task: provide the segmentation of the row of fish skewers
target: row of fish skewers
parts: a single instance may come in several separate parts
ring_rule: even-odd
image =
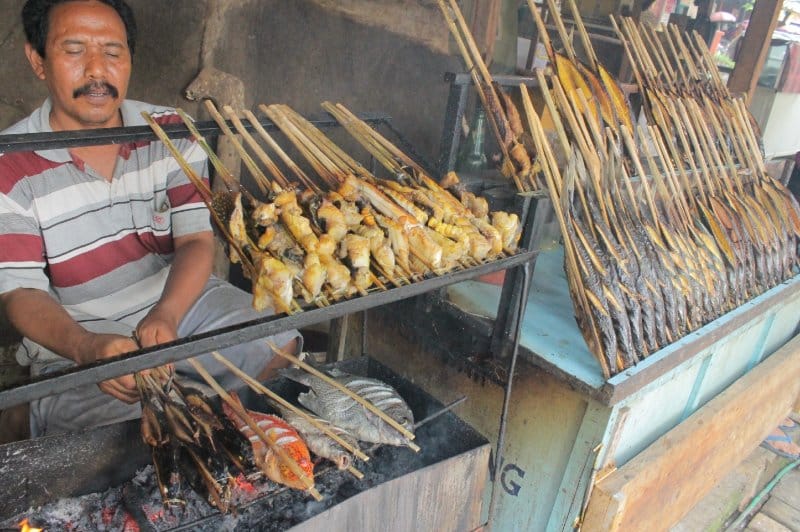
[[[296,357],[272,347],[278,353],[299,365],[284,371],[284,376],[310,388],[297,397],[298,406],[248,376],[215,351],[214,357],[238,376],[255,391],[266,396],[278,416],[246,409],[235,391],[225,391],[197,360],[191,360],[192,365],[219,397],[219,401],[210,399],[198,386],[162,368],[135,374],[142,405],[141,433],[143,440],[151,448],[154,467],[164,508],[173,512],[181,510],[186,504],[185,493],[190,488],[223,514],[234,510],[255,479],[265,478],[284,486],[305,491],[320,501],[321,496],[314,487],[314,456],[331,461],[340,470],[348,471],[359,479],[364,476],[354,465],[356,459],[368,461],[370,457],[361,450],[359,442],[405,446],[415,451],[421,450],[414,442],[414,417],[404,400],[390,385],[378,380],[337,371],[326,374]]]
[[[556,53],[536,4],[528,2],[550,61],[549,72],[537,70],[538,95],[520,84],[526,126],[517,132],[519,143],[526,146],[535,178],[524,181],[519,171],[514,179],[521,191],[543,186],[552,202],[564,239],[565,270],[578,324],[605,377],[610,377],[797,273],[800,205],[785,187],[766,173],[755,124],[742,99],[731,97],[700,35],[684,36],[674,26],[652,29],[638,26],[630,19],[611,19],[631,64],[643,104],[645,123],[637,127],[623,92],[598,62],[574,1],[567,2],[584,50],[585,64],[579,60],[555,2],[546,1],[566,54]],[[438,1],[457,41],[468,39],[466,25],[458,26],[457,4]],[[496,122],[516,122],[516,112],[507,106]],[[480,56],[472,53],[464,61],[476,76]],[[476,80],[479,94],[493,87],[489,79]],[[538,113],[533,101],[543,102]],[[493,97],[481,96],[485,104]]]

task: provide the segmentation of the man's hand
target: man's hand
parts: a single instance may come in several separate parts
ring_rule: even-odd
[[[139,323],[136,329],[136,334],[142,348],[149,347],[172,341],[177,339],[177,330],[178,324],[174,314],[166,311],[157,304],[151,310]]]
[[[80,365],[138,350],[139,346],[132,338],[114,334],[98,334],[88,333],[80,344],[79,359],[75,361]],[[129,374],[98,383],[98,387],[105,393],[126,403],[133,404],[140,400],[133,375]]]

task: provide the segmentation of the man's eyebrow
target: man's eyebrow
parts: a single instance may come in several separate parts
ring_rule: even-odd
[[[87,41],[83,39],[69,38],[62,41],[60,45],[84,45]],[[127,47],[124,43],[116,41],[112,41],[103,44],[103,47],[108,48],[115,48],[124,49]]]

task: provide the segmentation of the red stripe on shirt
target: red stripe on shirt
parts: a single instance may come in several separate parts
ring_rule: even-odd
[[[194,203],[201,204],[203,203],[203,198],[199,192],[193,184],[189,183],[183,185],[171,188],[167,190],[167,195],[170,201],[170,205],[174,208]],[[208,186],[208,179],[203,179],[204,183]]]
[[[66,288],[86,283],[96,278],[109,273],[122,266],[139,259],[153,252],[144,245],[137,234],[131,234],[117,241],[110,242],[90,251],[81,254],[69,260],[50,264],[51,282],[55,288]]]
[[[0,262],[44,262],[43,242],[41,238],[33,235],[15,234],[0,234]]]
[[[0,159],[0,193],[8,194],[19,181],[25,177],[37,175],[48,170],[68,163],[60,163],[51,161],[30,152],[11,152],[3,155]]]

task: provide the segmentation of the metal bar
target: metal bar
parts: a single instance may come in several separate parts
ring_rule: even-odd
[[[520,290],[523,274],[519,268],[507,271],[501,292],[496,319],[493,327],[490,348],[493,359],[508,359],[512,347],[513,333],[521,324],[516,322],[520,317],[520,313],[516,311],[521,297],[527,304],[528,293]],[[552,212],[552,206],[549,199],[543,197],[538,199],[530,196],[517,196],[522,205],[519,207],[520,217],[523,222],[523,233],[520,244],[525,249],[540,249],[546,221]],[[535,258],[531,266],[531,272],[535,267]]]
[[[526,76],[508,75],[492,74],[492,80],[501,86],[517,87],[522,83],[529,87],[538,87],[538,79],[535,77]],[[449,82],[456,85],[471,85],[473,81],[470,74],[466,73],[453,73],[449,72],[445,74],[445,81]]]
[[[53,132],[0,135],[0,153],[19,151],[36,151],[97,145],[118,144],[139,141],[153,141],[158,139],[149,126],[128,126],[122,127]],[[169,124],[162,127],[169,137],[173,139],[190,137],[192,135],[184,124]],[[216,136],[220,134],[220,126],[215,121],[203,121],[195,123],[201,135]],[[391,118],[386,115],[375,113],[368,113],[359,116],[368,123],[378,125],[388,125]],[[322,128],[338,127],[338,123],[333,117],[310,121],[316,126]],[[267,118],[261,118],[260,123],[266,130],[278,130],[276,126]],[[248,122],[244,125],[248,131],[252,131],[254,126]],[[227,120],[228,125],[233,129],[233,124]]]
[[[519,351],[519,346],[521,335],[520,327],[525,310],[527,298],[522,297],[516,309],[519,314],[516,321],[518,325],[515,332],[511,357],[505,389],[496,449],[495,448],[493,479],[494,485],[491,491],[491,496],[488,511],[488,522],[492,523],[500,491],[499,487],[502,464],[502,454],[504,443],[510,402],[515,369]],[[532,275],[532,266],[528,261],[520,265],[523,272],[522,283],[522,290],[526,295],[529,288]]]
[[[440,142],[440,155],[437,168],[440,177],[444,175],[455,168],[457,158],[461,139],[460,126],[465,110],[469,85],[465,83],[461,84],[454,83],[450,79],[450,84],[442,134]]]
[[[462,403],[467,400],[467,396],[462,396],[462,397],[454,401],[446,406],[442,409],[430,415],[419,421],[414,424],[414,428],[415,430],[431,421],[436,418],[446,413]]]
[[[34,400],[84,385],[92,384],[138,371],[189,358],[201,354],[270,336],[277,333],[310,325],[374,307],[414,296],[487,273],[509,268],[528,262],[535,256],[536,252],[522,250],[518,254],[471,268],[450,273],[384,291],[377,291],[364,296],[336,303],[328,307],[310,309],[293,315],[271,316],[219,329],[99,362],[58,372],[38,378],[29,383],[0,391],[0,409]]]

